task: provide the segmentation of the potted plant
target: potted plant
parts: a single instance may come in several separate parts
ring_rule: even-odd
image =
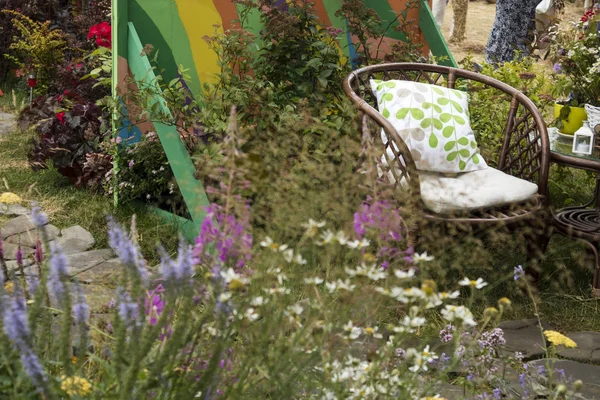
[[[555,87],[558,94],[567,99],[556,103],[554,112],[557,119],[557,126],[563,133],[572,134],[583,125],[583,121],[587,118],[584,104],[596,107],[600,106],[600,38],[598,34],[600,30],[600,15],[599,8],[585,12],[578,22],[564,26],[554,26],[550,35],[552,43],[551,49],[554,61],[554,71]]]

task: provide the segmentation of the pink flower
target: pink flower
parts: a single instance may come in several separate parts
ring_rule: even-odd
[[[133,159],[131,160],[130,161],[128,165],[131,169],[135,164],[134,160]]]

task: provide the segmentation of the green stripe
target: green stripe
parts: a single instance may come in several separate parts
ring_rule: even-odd
[[[344,32],[348,32],[347,31],[346,19],[342,17],[338,17],[334,14],[341,8],[341,0],[323,0],[323,3],[331,23],[335,28],[340,29]],[[346,57],[350,58],[350,51],[349,47],[348,34],[340,35],[338,42],[340,46],[343,50]]]
[[[179,133],[176,128],[155,122],[154,127],[158,135],[184,200],[194,222],[193,231],[196,235],[206,214],[205,207],[210,204],[201,182],[195,178],[195,167],[185,146],[182,142]],[[155,83],[156,77],[146,56],[140,56],[143,47],[133,23],[129,22],[129,64],[136,82]],[[170,117],[172,115],[162,96],[156,95],[151,101],[150,107],[156,106],[161,112]]]
[[[388,27],[390,23],[397,15],[387,0],[367,0],[365,5],[371,8],[377,12],[382,21],[382,28],[388,28],[385,36],[390,38],[405,41],[409,41],[406,35],[396,29],[399,25],[398,20],[396,20]]]
[[[427,1],[428,0],[421,0],[421,7],[419,21],[419,26],[434,57],[438,58],[438,64],[458,68],[458,66],[437,24]]]

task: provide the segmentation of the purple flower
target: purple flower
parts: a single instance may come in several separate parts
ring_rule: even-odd
[[[47,284],[48,290],[59,302],[62,302],[63,296],[66,294],[65,287],[63,280],[67,275],[68,261],[66,257],[58,245],[54,241],[51,244],[50,268],[48,280]]]
[[[455,327],[453,325],[449,324],[443,329],[439,332],[440,339],[443,343],[447,343],[453,340],[453,335],[455,331]]]
[[[34,254],[34,258],[36,262],[38,265],[42,263],[44,259],[43,248],[41,241],[40,242],[39,237],[36,242],[36,245]]]
[[[28,347],[28,342],[30,334],[30,330],[28,324],[25,300],[22,296],[16,294],[10,301],[8,305],[4,305],[5,309],[3,315],[4,330],[10,340],[14,342],[17,347],[23,346]]]
[[[4,259],[4,252],[3,241],[0,233],[0,260],[3,259]]]
[[[117,288],[118,306],[118,314],[121,320],[123,320],[127,326],[136,325],[138,324],[139,310],[138,304],[132,301],[131,297],[124,288]]]
[[[132,241],[126,233],[116,221],[111,217],[108,218],[109,238],[109,245],[116,253],[121,263],[130,268],[139,275],[144,283],[147,282],[148,272],[146,269],[145,261],[141,256],[139,248]]]
[[[249,232],[249,211],[247,206],[243,213],[237,218],[233,215],[225,212],[222,207],[216,204],[212,204],[206,208],[207,213],[200,228],[200,235],[196,238],[193,253],[195,263],[213,259],[213,255],[208,248],[213,244],[216,251],[215,253],[221,265],[229,264],[238,270],[244,267],[246,262],[250,260],[250,254],[253,240],[252,236]]]
[[[26,372],[32,381],[39,391],[43,391],[43,387],[45,382],[47,381],[47,377],[44,369],[38,357],[30,347],[26,347],[21,349],[20,350],[20,358],[24,368]]]
[[[525,389],[526,383],[525,379],[526,377],[525,373],[523,373],[519,375],[519,381],[522,388]]]
[[[73,305],[72,309],[74,320],[77,325],[82,325],[88,322],[89,316],[89,307],[84,296],[82,291],[79,285],[76,285],[76,300]]]
[[[133,159],[131,160],[130,160],[128,164],[129,168],[131,168],[135,165],[135,161]]]
[[[516,267],[514,267],[514,279],[515,281],[521,278],[525,275],[525,272],[522,266],[520,265]]]
[[[191,247],[186,243],[184,239],[180,240],[177,260],[172,260],[161,247],[158,252],[161,254],[161,272],[165,281],[171,284],[178,282],[183,282],[189,280],[192,276],[194,272],[193,266],[194,260],[192,253]]]
[[[149,321],[151,325],[156,325],[158,319],[162,313],[164,309],[164,303],[160,295],[165,290],[160,283],[154,291],[148,291],[148,295],[145,300],[145,304],[146,314],[150,317]]]
[[[561,65],[559,63],[555,63],[553,67],[554,71],[557,73],[561,73],[563,69]]]
[[[39,286],[39,278],[36,276],[29,276],[25,278],[28,286],[28,291],[30,295],[35,295],[36,292]]]
[[[493,391],[493,395],[494,399],[500,400],[502,397],[502,393],[500,389],[499,388],[495,388]]]
[[[18,266],[21,267],[23,266],[23,253],[21,245],[19,244],[15,255],[15,259],[17,263]]]
[[[37,228],[40,228],[48,224],[48,219],[47,215],[43,212],[42,213],[41,207],[37,206],[34,206],[31,211],[31,218]]]
[[[396,356],[400,359],[404,360],[406,357],[406,352],[405,350],[401,348],[397,348],[396,351]]]

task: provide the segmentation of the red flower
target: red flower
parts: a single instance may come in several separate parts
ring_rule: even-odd
[[[58,113],[56,113],[56,117],[60,122],[60,123],[64,125],[65,123],[65,113],[66,112],[62,111]]]
[[[88,39],[96,38],[95,42],[97,46],[111,48],[111,35],[112,29],[110,25],[106,22],[102,22],[102,23],[92,26],[89,31],[88,35]]]

